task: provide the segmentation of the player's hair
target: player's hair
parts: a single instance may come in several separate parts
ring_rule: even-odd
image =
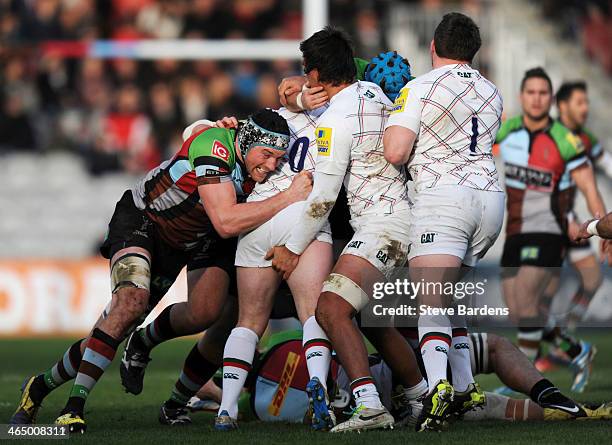
[[[551,95],[553,90],[552,83],[550,78],[546,72],[542,67],[536,67],[526,71],[521,82],[521,89],[520,87],[521,92],[524,90],[527,80],[534,78],[540,78],[545,80],[548,84]]]
[[[440,57],[455,60],[471,62],[481,46],[481,39],[479,29],[475,22],[469,17],[463,14],[456,12],[452,12],[444,15],[442,20],[435,29],[434,36],[434,43],[436,54]]]
[[[345,83],[351,83],[355,80],[356,74],[356,67],[353,59],[354,54],[351,40],[345,32],[339,29],[327,25],[324,29],[315,33],[310,37],[300,43],[300,49],[302,53],[304,62],[304,71],[307,73],[316,68],[319,74],[319,81],[323,83],[329,83],[335,86]]]
[[[561,85],[556,94],[556,102],[558,103],[568,101],[571,97],[574,91],[578,90],[582,91],[586,93],[587,91],[587,85],[585,81],[575,81],[573,82],[566,82]]]
[[[287,122],[280,114],[268,108],[264,108],[257,111],[250,115],[250,116],[254,123],[266,130],[277,133],[283,134],[289,136],[290,132]]]

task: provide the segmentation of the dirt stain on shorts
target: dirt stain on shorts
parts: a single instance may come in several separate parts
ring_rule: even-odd
[[[385,241],[387,251],[388,259],[394,263],[396,267],[403,266],[407,259],[407,251],[402,242],[392,239],[389,235],[385,234],[381,236]]]

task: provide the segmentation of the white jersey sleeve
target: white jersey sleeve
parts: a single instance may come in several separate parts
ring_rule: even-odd
[[[344,116],[337,114],[333,114],[325,113],[319,121],[315,131],[317,148],[317,156],[315,166],[315,171],[332,175],[345,175],[351,156],[352,132],[346,126]]]
[[[409,129],[418,135],[419,133],[422,112],[421,91],[417,82],[412,81],[402,88],[395,102],[385,128],[396,125]]]

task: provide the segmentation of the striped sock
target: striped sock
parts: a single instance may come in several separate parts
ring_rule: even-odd
[[[242,327],[238,327],[233,329],[227,341],[224,349],[223,368],[223,384],[222,401],[218,412],[227,411],[232,418],[236,419],[238,414],[238,400],[251,367],[259,337],[255,332],[247,328]]]
[[[77,371],[80,365],[82,356],[80,349],[83,339],[79,339],[66,350],[62,358],[52,367],[37,376],[31,387],[32,396],[35,400],[40,401],[52,391],[66,382],[73,379],[77,375]]]
[[[427,377],[430,392],[434,388],[438,381],[447,379],[448,352],[452,342],[452,332],[450,320],[447,316],[443,315],[422,316],[419,317],[418,324],[419,335],[420,341],[419,345]]]
[[[363,405],[367,408],[379,409],[383,408],[378,392],[373,379],[370,375],[353,380],[350,384],[351,390],[357,406]]]
[[[323,386],[327,389],[327,378],[331,361],[331,344],[326,334],[317,322],[315,317],[311,316],[303,325],[303,348],[310,379],[317,377]]]
[[[471,366],[469,341],[466,328],[452,328],[452,340],[451,347],[448,354],[448,359],[452,372],[453,386],[457,391],[462,392],[468,389],[469,384],[474,383]]]
[[[518,326],[517,342],[519,350],[525,354],[529,360],[533,362],[537,358],[543,334],[543,328],[538,327]]]
[[[86,400],[93,388],[113,359],[120,341],[113,338],[101,330],[96,327],[87,342],[85,350],[66,406],[62,413],[72,412],[82,414]]]
[[[171,325],[170,318],[170,314],[174,304],[166,307],[159,315],[159,316],[148,325],[138,331],[145,346],[151,349],[163,342],[177,337],[178,336]]]
[[[197,343],[192,349],[184,362],[184,366],[179,378],[176,382],[171,394],[170,399],[166,402],[166,406],[170,408],[176,408],[186,406],[188,402],[207,381],[212,377],[219,367],[219,364],[212,363],[205,358],[198,349]]]

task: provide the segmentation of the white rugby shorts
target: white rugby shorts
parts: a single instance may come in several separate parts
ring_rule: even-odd
[[[407,265],[409,247],[408,238],[410,225],[409,221],[410,211],[400,211],[392,214],[371,216],[367,215],[362,216],[357,220],[352,220],[351,224],[355,232],[352,238],[341,253],[360,257],[366,260],[380,271],[385,277],[389,278],[394,270]]]
[[[279,245],[284,245],[289,239],[291,232],[301,217],[306,201],[300,201],[289,206],[282,210],[271,219],[250,232],[240,235],[236,252],[235,265],[241,267],[271,267],[272,262],[264,258],[270,248]],[[330,226],[327,221],[317,236],[314,239],[332,244],[332,239]]]
[[[442,254],[451,255],[461,258],[463,263],[468,266],[475,266],[497,239],[502,227],[505,209],[505,194],[499,192],[479,190],[463,186],[450,185],[423,189],[415,194],[410,220],[410,247],[409,260],[418,256]]]

